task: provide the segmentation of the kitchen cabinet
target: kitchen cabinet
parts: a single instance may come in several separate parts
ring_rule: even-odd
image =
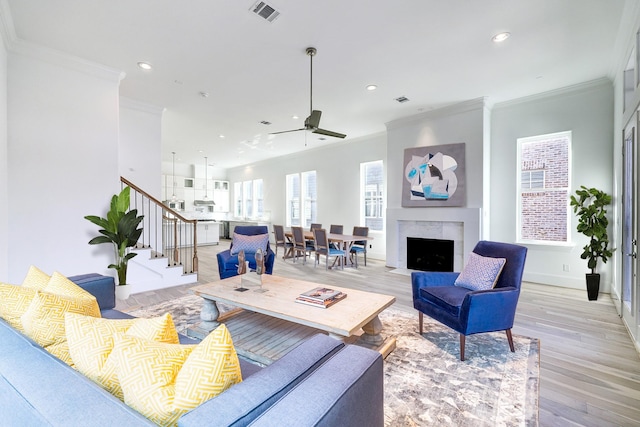
[[[197,234],[198,246],[203,245],[208,245],[219,244],[220,236],[220,223],[215,221],[198,221],[197,228]]]
[[[215,203],[214,210],[216,212],[229,212],[230,208],[230,203],[229,182],[227,181],[213,180],[213,199]]]

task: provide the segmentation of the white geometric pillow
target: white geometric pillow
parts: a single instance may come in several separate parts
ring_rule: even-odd
[[[474,290],[483,290],[492,289],[495,285],[502,270],[506,262],[506,258],[500,258],[484,257],[473,252],[471,252],[466,265],[454,283],[454,285]]]

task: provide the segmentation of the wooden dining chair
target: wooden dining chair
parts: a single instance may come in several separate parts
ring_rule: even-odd
[[[350,253],[355,257],[355,265],[357,269],[358,263],[358,254],[363,252],[364,258],[364,265],[367,266],[367,240],[362,240],[360,241],[355,241],[351,247]],[[364,227],[354,226],[352,235],[358,236],[368,237],[369,227]]]
[[[315,248],[309,245],[304,236],[304,232],[303,228],[298,226],[299,227],[291,227],[293,238],[294,262],[296,262],[299,254],[302,253],[304,258],[302,263],[305,264],[306,260],[307,254],[311,255],[311,253]]]
[[[275,254],[277,258],[278,247],[282,247],[285,251],[283,259],[286,259],[287,252],[294,246],[286,237],[284,231],[284,227],[281,225],[273,225],[275,238]]]
[[[331,224],[329,233],[332,234],[343,234],[343,225],[341,225]],[[337,249],[341,249],[340,244],[335,242],[331,242],[330,244],[333,248]]]
[[[343,225],[341,225],[331,224],[329,233],[332,234],[343,234]]]
[[[329,257],[335,257],[340,260],[341,269],[344,269],[345,260],[346,256],[345,251],[333,248],[329,243],[328,237],[325,229],[320,228],[313,231],[315,244],[315,260],[314,267],[319,263],[320,255],[325,255],[325,269],[328,269],[329,261]]]

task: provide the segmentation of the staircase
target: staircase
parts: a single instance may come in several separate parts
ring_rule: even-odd
[[[123,186],[129,186],[131,190],[131,197],[130,208],[138,210],[138,214],[145,216],[142,222],[143,232],[136,246],[131,251],[138,254],[128,262],[127,281],[133,285],[133,293],[138,293],[197,282],[198,278],[197,238],[196,231],[197,220],[190,220],[183,217],[177,212],[171,209],[158,200],[123,177],[120,177]]]

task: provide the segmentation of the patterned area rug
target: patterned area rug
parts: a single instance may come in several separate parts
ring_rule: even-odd
[[[410,314],[392,307],[381,313],[380,318],[384,326],[383,334],[396,337],[397,347],[385,360],[384,366],[385,402],[385,426],[538,426],[539,342],[535,339],[514,335],[515,353],[509,351],[505,332],[468,336],[466,340],[466,362],[459,361],[459,337],[457,333],[425,317],[425,332],[422,337],[418,332],[417,314]],[[193,295],[129,312],[136,317],[150,317],[170,312],[179,332],[184,333],[189,325],[199,322],[201,298]]]

